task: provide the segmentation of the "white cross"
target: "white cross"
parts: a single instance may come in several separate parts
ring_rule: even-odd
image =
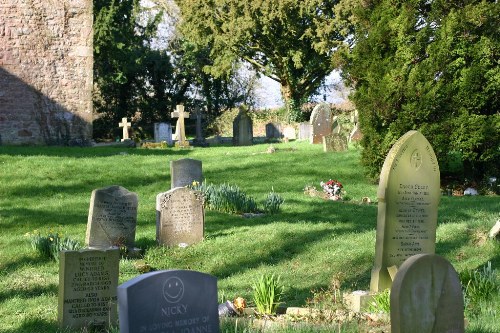
[[[119,123],[119,127],[123,127],[123,139],[120,141],[123,141],[129,139],[129,137],[128,128],[131,127],[131,123],[129,122],[127,122],[127,118],[125,117],[123,117],[121,123]]]
[[[176,106],[176,110],[175,112],[171,112],[171,117],[174,118],[178,118],[177,124],[178,128],[178,130],[176,127],[176,133],[177,131],[178,135],[177,139],[179,143],[184,143],[186,140],[185,133],[184,118],[188,118],[189,117],[189,113],[188,112],[184,112],[184,105],[178,105]]]

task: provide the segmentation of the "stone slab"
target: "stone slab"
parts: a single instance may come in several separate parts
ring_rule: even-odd
[[[162,122],[158,123],[154,123],[154,138],[155,142],[159,143],[160,142],[167,142],[168,146],[173,144],[172,131],[172,127],[170,123]]]
[[[400,266],[409,257],[416,254],[427,253],[431,254],[435,252],[435,244],[438,206],[440,198],[440,175],[438,163],[431,145],[421,133],[416,131],[409,131],[396,142],[387,155],[380,176],[380,180],[377,194],[378,200],[377,232],[376,237],[375,261],[371,277],[370,292],[379,292],[391,287],[392,281],[388,268],[392,266]]]
[[[391,289],[390,303],[391,311],[391,333],[419,333],[423,332],[436,333],[464,333],[464,305],[461,284],[458,275],[453,267],[446,259],[434,254],[420,254],[408,258],[399,269]]]
[[[219,322],[217,296],[217,279],[213,276],[200,272],[184,270],[168,270],[166,271],[158,271],[144,274],[124,283],[118,287],[118,293],[120,328],[120,333],[156,333],[160,332],[169,333],[219,333]]]
[[[328,104],[324,103],[320,103],[313,108],[310,119],[311,129],[310,144],[322,144],[322,137],[331,134],[332,130],[332,115],[331,110]]]
[[[137,220],[138,197],[136,193],[128,191],[126,188],[114,185],[92,191],[89,210],[86,235],[86,245],[91,248],[96,248],[105,249],[114,246],[125,246],[129,248],[133,248],[135,243],[135,236]]]
[[[170,162],[171,188],[182,187],[192,185],[193,181],[200,183],[202,183],[203,179],[202,168],[202,161],[194,159],[186,158],[184,159],[175,160]]]
[[[332,133],[332,134],[324,136],[323,135],[322,141],[323,139],[323,148],[324,152],[335,152],[344,151],[348,149],[348,146],[347,139],[344,135],[337,133]]]
[[[233,145],[238,146],[244,146],[253,144],[253,122],[250,116],[244,111],[241,108],[239,114],[235,118],[233,122]]]
[[[87,328],[100,330],[116,324],[117,318],[117,292],[120,254],[118,249],[110,249],[106,250],[63,251],[60,253],[59,272],[58,315],[58,321],[60,329],[78,329]]]

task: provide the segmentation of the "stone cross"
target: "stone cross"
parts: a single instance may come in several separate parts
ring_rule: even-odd
[[[178,118],[176,129],[177,137],[177,142],[179,146],[189,145],[189,144],[186,140],[185,131],[184,118],[188,118],[189,117],[189,113],[188,112],[184,112],[184,105],[177,105],[176,107],[176,111],[171,113],[171,117],[174,118]]]
[[[129,137],[128,128],[131,127],[131,123],[127,121],[127,118],[125,117],[123,117],[121,123],[119,123],[119,127],[123,127],[123,139],[121,139],[121,141],[125,141],[125,140],[129,139]]]

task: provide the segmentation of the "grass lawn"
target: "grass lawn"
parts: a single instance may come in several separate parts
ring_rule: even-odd
[[[217,276],[220,298],[231,299],[240,296],[251,300],[251,284],[263,273],[279,274],[285,286],[285,302],[287,306],[304,306],[318,291],[328,289],[333,278],[340,279],[342,291],[368,289],[374,255],[377,208],[376,187],[365,178],[359,163],[360,151],[354,148],[340,153],[324,153],[321,146],[300,142],[274,144],[277,152],[267,155],[268,143],[246,147],[218,147],[185,149],[70,148],[52,147],[0,147],[0,332],[57,332],[58,263],[41,258],[31,248],[26,233],[36,230],[46,233],[51,229],[84,243],[91,190],[112,185],[120,185],[138,194],[139,202],[136,246],[145,250],[144,261],[155,269],[193,269]],[[216,184],[227,183],[237,186],[261,203],[267,194],[273,190],[285,198],[281,213],[252,219],[210,211],[206,212],[205,241],[185,249],[158,247],[155,242],[155,196],[170,189],[169,161],[187,157],[202,160],[205,181]],[[493,268],[500,268],[500,243],[487,239],[487,233],[499,217],[500,201],[499,196],[451,197],[443,196],[439,206],[436,253],[448,259],[458,272],[479,268],[491,261]],[[469,315],[467,332],[500,333],[500,296],[495,295],[479,313]],[[315,185],[319,190],[319,181],[339,179],[344,186],[348,200],[341,202],[326,201],[304,195],[303,190],[306,185]],[[122,259],[120,263],[119,284],[140,274],[131,261]],[[369,197],[373,203],[369,205],[359,203],[363,197]]]

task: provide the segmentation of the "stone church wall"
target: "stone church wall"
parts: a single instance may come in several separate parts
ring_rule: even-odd
[[[92,0],[1,0],[0,5],[0,144],[86,144],[92,139],[92,80],[93,76],[92,21]]]

